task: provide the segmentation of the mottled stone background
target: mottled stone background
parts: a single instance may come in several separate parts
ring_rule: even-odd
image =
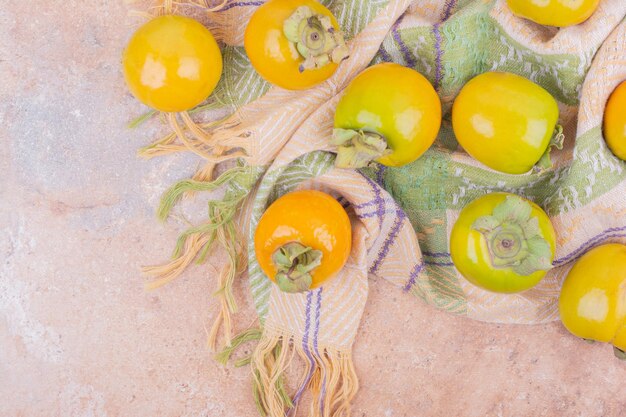
[[[172,182],[189,174],[198,162],[188,156],[149,161],[138,160],[134,152],[162,129],[157,121],[137,131],[128,130],[125,123],[145,110],[125,90],[120,72],[120,52],[136,21],[127,17],[124,3],[113,1],[5,1],[0,8],[0,382],[0,416],[110,416],[255,416],[248,370],[218,367],[206,347],[206,326],[218,311],[212,298],[214,270],[210,266],[194,267],[178,281],[156,292],[145,293],[139,269],[143,263],[165,260],[182,225],[175,221],[160,226],[152,215],[160,193]],[[617,416],[626,414],[626,365],[615,360],[609,345],[589,345],[568,335],[559,323],[533,327],[484,324],[442,313],[384,283],[374,281],[355,347],[355,360],[362,387],[354,402],[354,416]],[[244,327],[253,317],[243,284],[236,291],[247,302],[237,320]]]

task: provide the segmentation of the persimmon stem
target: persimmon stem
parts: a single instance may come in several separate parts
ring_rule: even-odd
[[[292,45],[304,59],[299,68],[300,72],[320,68],[332,62],[337,64],[349,57],[349,51],[345,43],[344,37],[342,32],[334,28],[329,17],[322,14],[316,14],[309,6],[299,6],[291,16],[284,21],[283,28],[283,33]]]
[[[527,276],[539,271],[546,271],[551,268],[552,249],[543,236],[540,229],[538,219],[532,215],[532,207],[529,202],[517,196],[507,196],[505,201],[495,207],[491,215],[480,217],[473,223],[472,228],[482,234],[486,242],[490,256],[492,267],[500,269],[510,269],[520,275]]]
[[[359,130],[334,128],[333,133],[332,144],[337,145],[337,157],[334,164],[339,168],[348,168],[355,169],[365,167],[369,165],[375,160],[393,152],[388,147],[386,139],[381,135],[376,133]]]
[[[553,164],[551,158],[551,152],[553,147],[559,150],[563,149],[565,136],[563,132],[563,127],[557,124],[550,142],[547,147],[544,153],[540,159],[535,166],[535,170],[539,172],[544,171],[553,167]]]
[[[276,283],[283,292],[294,293],[307,291],[311,288],[312,282],[312,277],[311,273],[321,264],[323,253],[322,252],[297,242],[289,242],[278,248],[272,256],[272,260],[277,270],[276,279]]]

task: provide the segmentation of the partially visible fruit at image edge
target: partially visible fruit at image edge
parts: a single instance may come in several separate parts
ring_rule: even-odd
[[[606,107],[604,117],[603,131],[606,142],[611,151],[619,158],[626,161],[626,81],[623,81],[613,92],[609,98]]]
[[[589,251],[576,262],[563,283],[559,300],[560,318],[565,327],[573,334],[584,339],[609,343],[613,345],[616,356],[622,359],[626,359],[626,245],[620,244],[605,244]]]
[[[559,27],[565,27],[580,24],[587,20],[596,10],[601,0],[543,0],[539,1],[535,0],[507,0],[507,3],[514,14],[543,25]]]

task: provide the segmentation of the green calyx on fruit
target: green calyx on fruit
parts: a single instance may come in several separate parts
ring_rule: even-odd
[[[624,351],[614,346],[614,354],[618,359],[626,361],[626,351]]]
[[[304,59],[304,61],[299,68],[300,73],[306,70],[319,68],[324,66],[331,62],[335,63],[339,63],[349,57],[349,51],[343,36],[343,32],[335,30],[329,17],[321,14],[315,14],[313,10],[307,6],[299,6],[291,16],[284,21],[283,28],[283,33],[293,46]]]
[[[556,125],[554,134],[549,144],[544,153],[539,160],[535,166],[535,169],[540,172],[549,169],[553,166],[551,159],[551,151],[553,147],[560,150],[563,149],[564,142],[565,136],[563,133],[563,127],[560,125]]]
[[[473,223],[472,228],[480,232],[485,238],[490,256],[492,267],[499,269],[510,269],[519,275],[525,276],[530,275],[537,271],[546,271],[550,269],[552,252],[550,244],[543,237],[540,230],[538,218],[531,216],[532,208],[531,204],[518,196],[507,196],[505,201],[495,207],[491,215],[480,217]]]
[[[376,133],[358,130],[334,128],[333,133],[332,144],[337,146],[337,157],[334,164],[339,168],[362,168],[367,166],[373,161],[392,152],[387,146],[387,142],[383,136]]]
[[[304,292],[310,289],[312,282],[311,272],[321,264],[323,254],[322,252],[303,245],[297,242],[290,242],[277,249],[272,256],[272,260],[277,269],[276,282],[280,289],[285,292],[292,293]]]

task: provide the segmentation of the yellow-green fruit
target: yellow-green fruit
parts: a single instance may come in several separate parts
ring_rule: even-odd
[[[416,160],[432,145],[438,134],[441,123],[441,103],[436,91],[427,79],[415,70],[393,63],[383,63],[369,67],[354,78],[345,90],[336,108],[334,144],[339,145],[337,166],[355,168],[363,167],[373,159],[384,165],[394,167],[403,166]]]
[[[474,77],[461,90],[454,103],[452,111],[452,122],[455,135],[461,146],[473,157],[492,169],[509,174],[522,174],[528,172],[542,159],[553,137],[559,114],[557,102],[546,90],[526,78],[511,73],[489,72]]]
[[[561,320],[566,328],[573,334],[581,338],[609,343],[617,347],[616,354],[620,354],[626,351],[626,245],[618,244],[605,244],[589,251],[576,262],[570,271],[563,284],[559,301],[559,308]]]
[[[202,103],[213,91],[221,77],[222,69],[222,58],[220,50],[210,31],[194,19],[180,16],[167,15],[153,19],[138,29],[132,37],[123,55],[124,74],[128,87],[135,97],[145,104],[155,109],[166,112],[178,112],[188,110]]]
[[[519,16],[543,25],[563,27],[580,24],[586,20],[594,13],[598,6],[600,0],[506,0],[513,13]]]
[[[470,282],[486,290],[502,293],[513,293],[523,291],[533,287],[545,276],[547,271],[551,268],[555,250],[555,232],[548,216],[539,206],[528,200],[510,193],[493,193],[479,197],[464,207],[452,229],[450,239],[451,257],[458,271]]]

